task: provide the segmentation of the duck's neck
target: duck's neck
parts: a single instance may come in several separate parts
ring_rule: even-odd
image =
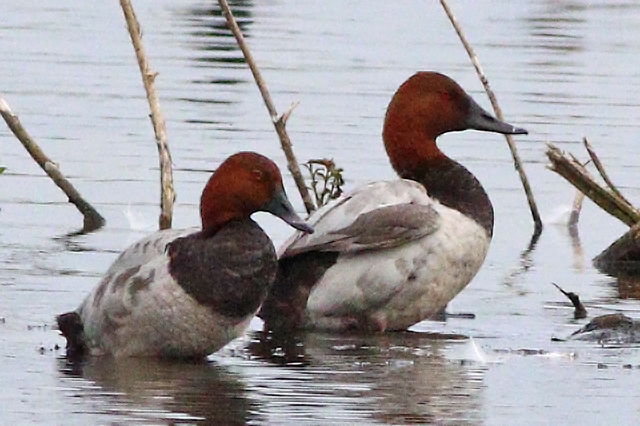
[[[472,173],[463,166],[443,155],[425,161],[424,159],[418,166],[411,165],[407,167],[394,167],[401,178],[417,181],[425,187],[429,196],[434,198],[444,205],[458,211],[474,220],[484,228],[491,238],[493,230],[494,218],[493,208],[489,198],[482,186]]]
[[[202,227],[202,236],[206,238],[213,236],[221,229],[232,221],[250,217],[249,214],[242,211],[242,206],[235,203],[235,198],[227,196],[221,190],[215,193],[220,195],[206,197],[202,197],[200,210]]]

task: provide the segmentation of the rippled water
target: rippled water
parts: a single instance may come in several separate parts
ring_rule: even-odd
[[[640,40],[637,36],[640,6],[636,1],[560,0],[450,2],[478,55],[509,122],[530,129],[530,136],[516,138],[546,227],[534,249],[527,250],[533,227],[528,208],[505,143],[499,136],[474,132],[445,135],[439,144],[446,153],[469,167],[486,187],[496,209],[496,230],[487,262],[472,284],[449,305],[450,312],[473,312],[477,318],[418,323],[412,333],[371,336],[308,334],[290,348],[292,352],[265,359],[265,348],[252,337],[234,343],[203,364],[177,365],[133,361],[123,366],[97,359],[80,371],[70,370],[61,359],[63,339],[51,327],[54,315],[76,306],[122,249],[157,225],[159,187],[156,150],[138,70],[118,2],[71,2],[4,0],[0,9],[0,92],[41,147],[109,221],[102,231],[86,236],[65,236],[81,227],[81,217],[35,164],[5,126],[0,124],[0,165],[8,168],[0,179],[0,400],[5,424],[493,424],[638,424],[640,359],[638,347],[610,348],[587,342],[551,342],[551,336],[565,336],[587,320],[572,320],[571,309],[551,282],[580,294],[591,316],[620,311],[640,318],[636,288],[595,271],[590,260],[626,230],[624,226],[586,202],[576,239],[564,227],[575,190],[546,168],[545,142],[553,142],[586,160],[580,138],[588,136],[614,181],[635,204],[639,204],[637,126],[640,115]],[[438,2],[331,1],[303,2],[276,0],[232,3],[280,112],[296,101],[301,102],[287,125],[299,159],[330,157],[346,170],[347,189],[371,180],[394,178],[380,140],[383,112],[396,87],[416,70],[431,69],[451,75],[483,105],[490,106],[468,59]],[[135,1],[151,66],[160,73],[157,81],[175,165],[177,199],[174,226],[185,227],[198,222],[197,202],[208,172],[234,151],[249,149],[265,153],[285,169],[285,161],[262,101],[232,37],[226,32],[215,1],[179,1]],[[291,230],[266,214],[257,217],[278,245]],[[468,335],[473,339],[436,339],[429,332]],[[288,193],[302,211],[292,180],[287,179]]]

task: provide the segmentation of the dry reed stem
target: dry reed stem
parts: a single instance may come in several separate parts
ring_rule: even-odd
[[[141,29],[130,1],[126,0],[120,0],[121,5],[125,18],[140,70],[151,112],[150,116],[154,131],[159,157],[161,189],[161,211],[159,219],[159,229],[171,229],[172,222],[173,206],[176,196],[173,185],[172,162],[167,139],[165,123],[161,110],[159,100],[154,83],[157,73],[151,71],[143,47]]]
[[[226,0],[217,0],[220,6],[230,28],[237,42],[252,73],[261,94],[277,133],[280,139],[282,148],[285,154],[288,163],[288,167],[293,176],[295,182],[305,206],[307,213],[311,213],[315,208],[297,161],[292,149],[292,145],[286,129],[286,122],[296,104],[293,105],[286,113],[279,117],[272,101],[266,85],[246,43],[240,29]]]
[[[577,228],[578,223],[581,211],[585,198],[585,194],[579,190],[576,190],[576,194],[573,201],[569,219],[567,225],[570,230],[570,232],[572,228]],[[586,170],[586,165],[589,163],[587,162],[583,164],[581,163],[582,167]],[[572,156],[575,162],[579,162],[576,158]]]
[[[580,190],[576,190],[576,195],[572,204],[572,208],[568,222],[567,226],[571,227],[575,227],[578,223],[581,210],[585,196]]]
[[[504,121],[503,115],[496,98],[483,71],[478,58],[470,44],[465,37],[459,24],[453,13],[445,0],[439,0],[460,39],[472,62],[489,98],[497,118]],[[541,218],[537,208],[531,188],[527,178],[513,139],[512,135],[504,135],[507,141],[514,163],[516,170],[520,177],[532,215],[534,222],[535,229],[534,233],[540,233],[543,227]]]
[[[74,204],[84,217],[83,227],[81,233],[86,233],[94,231],[102,227],[105,223],[105,219],[99,214],[95,208],[84,199],[70,182],[63,175],[56,164],[46,155],[23,127],[17,115],[12,112],[9,106],[4,99],[0,96],[0,113],[10,129],[32,157],[54,182],[66,195],[70,203]]]
[[[610,190],[602,187],[586,169],[583,165],[572,156],[566,154],[552,144],[548,144],[548,148],[546,153],[551,162],[548,168],[553,171],[559,174],[598,205],[600,207],[607,212],[629,226],[632,226],[640,221],[640,212],[623,198],[618,196]]]
[[[599,173],[609,188],[612,192],[623,200],[628,204],[631,205],[631,204],[620,192],[617,188],[612,182],[608,176],[604,167],[592,146],[588,141],[586,137],[583,138],[583,143],[590,157]]]

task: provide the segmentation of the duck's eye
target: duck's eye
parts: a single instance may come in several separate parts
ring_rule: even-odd
[[[452,100],[452,95],[448,92],[441,92],[440,95],[442,101],[444,101],[448,102]]]
[[[264,174],[261,170],[257,169],[253,169],[251,173],[252,177],[252,180],[259,182],[263,181],[265,179]]]

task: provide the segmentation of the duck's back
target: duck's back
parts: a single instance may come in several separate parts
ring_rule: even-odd
[[[205,238],[193,229],[161,231],[140,241],[127,249],[113,264],[96,290],[86,298],[78,310],[88,346],[95,353],[105,352],[117,356],[201,357],[217,350],[241,332],[264,298],[275,276],[277,265],[273,245],[261,228],[251,220],[231,221],[211,237]]]
[[[349,268],[352,261],[368,257],[367,253],[380,252],[384,254],[395,247],[401,247],[435,232],[439,226],[439,218],[434,202],[427,194],[423,186],[412,180],[397,180],[368,184],[324,206],[312,214],[308,222],[315,227],[315,234],[296,233],[281,247],[278,274],[272,291],[262,307],[259,316],[265,320],[269,328],[285,328],[314,327],[309,321],[308,300],[311,292],[314,300],[320,300],[319,305],[327,307],[336,303],[352,304],[354,287],[358,285],[351,276],[360,274],[360,264],[356,269]],[[332,276],[337,274],[338,281],[323,279],[328,271]],[[375,297],[386,298],[383,294],[377,292]],[[344,259],[349,259],[344,267]]]
[[[282,247],[278,275],[271,293],[259,313],[270,329],[306,327],[323,329],[342,330],[353,328],[379,331],[404,329],[436,313],[467,285],[480,267],[486,254],[490,237],[486,229],[475,220],[429,196],[421,184],[413,180],[378,182],[363,187],[314,213],[309,221],[317,231],[311,235],[296,234]]]

